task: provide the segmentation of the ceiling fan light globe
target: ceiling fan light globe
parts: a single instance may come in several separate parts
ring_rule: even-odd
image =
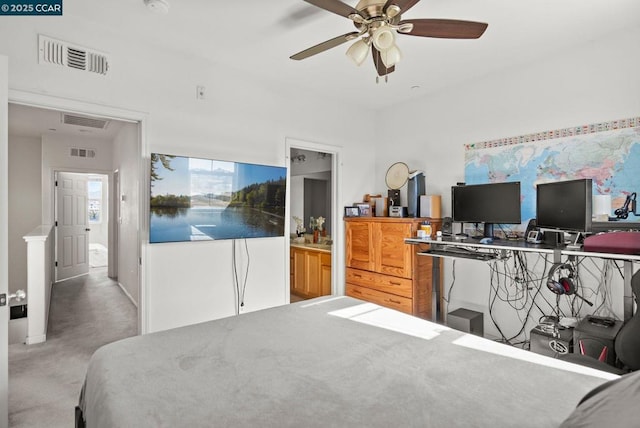
[[[394,46],[395,44],[395,31],[385,25],[379,27],[373,32],[372,41],[374,46],[380,51],[384,51]]]
[[[385,51],[380,51],[382,61],[386,68],[391,68],[402,59],[402,54],[400,50],[397,46],[393,45],[393,46]]]
[[[391,4],[386,10],[385,12],[388,18],[393,18],[400,14],[401,10],[400,7],[394,4]]]
[[[360,39],[351,45],[346,52],[346,54],[358,67],[362,64],[366,58],[369,50],[369,46],[364,40]]]

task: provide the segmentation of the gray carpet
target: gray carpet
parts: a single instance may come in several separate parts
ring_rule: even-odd
[[[34,345],[14,344],[9,346],[9,427],[73,427],[74,410],[90,356],[102,345],[137,334],[137,309],[124,294],[117,284],[106,276],[106,268],[92,269],[90,275],[55,284],[52,291],[49,322],[46,342]]]
[[[89,260],[91,268],[105,267],[108,266],[108,251],[106,247],[101,244],[96,244],[94,243],[89,245]]]

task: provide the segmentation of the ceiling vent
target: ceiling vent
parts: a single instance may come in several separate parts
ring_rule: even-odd
[[[96,154],[95,150],[94,149],[82,148],[76,148],[72,147],[71,149],[70,147],[70,156],[72,157],[89,158],[94,158]]]
[[[106,129],[110,121],[104,119],[82,116],[74,115],[66,113],[61,113],[61,122],[64,124],[85,127],[97,129]]]
[[[109,69],[109,64],[108,57],[102,53],[45,36],[39,34],[39,62],[52,64],[76,69],[104,75],[106,75]]]

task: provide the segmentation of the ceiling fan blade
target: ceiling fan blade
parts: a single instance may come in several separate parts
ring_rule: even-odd
[[[400,21],[400,25],[409,23],[413,25],[413,30],[406,32],[401,32],[401,34],[406,34],[415,36],[439,38],[464,39],[477,39],[484,33],[488,25],[485,23],[470,21],[440,19],[412,19]]]
[[[301,60],[320,53],[342,44],[348,41],[356,38],[360,34],[357,32],[351,32],[326,41],[297,53],[291,56],[290,59],[297,60]]]
[[[400,15],[411,8],[421,0],[387,0],[383,8],[384,11],[388,11],[387,10],[389,6],[394,5],[398,6],[400,10],[399,13]]]
[[[360,15],[360,12],[354,8],[338,0],[303,0],[318,7],[334,13],[344,17],[349,17],[349,15],[355,14]]]
[[[378,76],[383,76],[387,75],[391,73],[395,70],[395,66],[388,68],[385,65],[382,60],[381,55],[378,49],[371,45],[372,52],[372,56],[373,60]]]

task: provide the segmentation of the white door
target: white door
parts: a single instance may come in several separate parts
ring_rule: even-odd
[[[8,291],[8,171],[8,60],[6,56],[0,55],[0,294],[7,295]],[[9,308],[8,304],[0,307],[0,428],[8,428],[8,334]]]
[[[88,198],[87,185],[88,179],[85,174],[62,172],[57,172],[56,177],[56,266],[56,281],[61,281],[89,273],[89,239],[88,212]]]

